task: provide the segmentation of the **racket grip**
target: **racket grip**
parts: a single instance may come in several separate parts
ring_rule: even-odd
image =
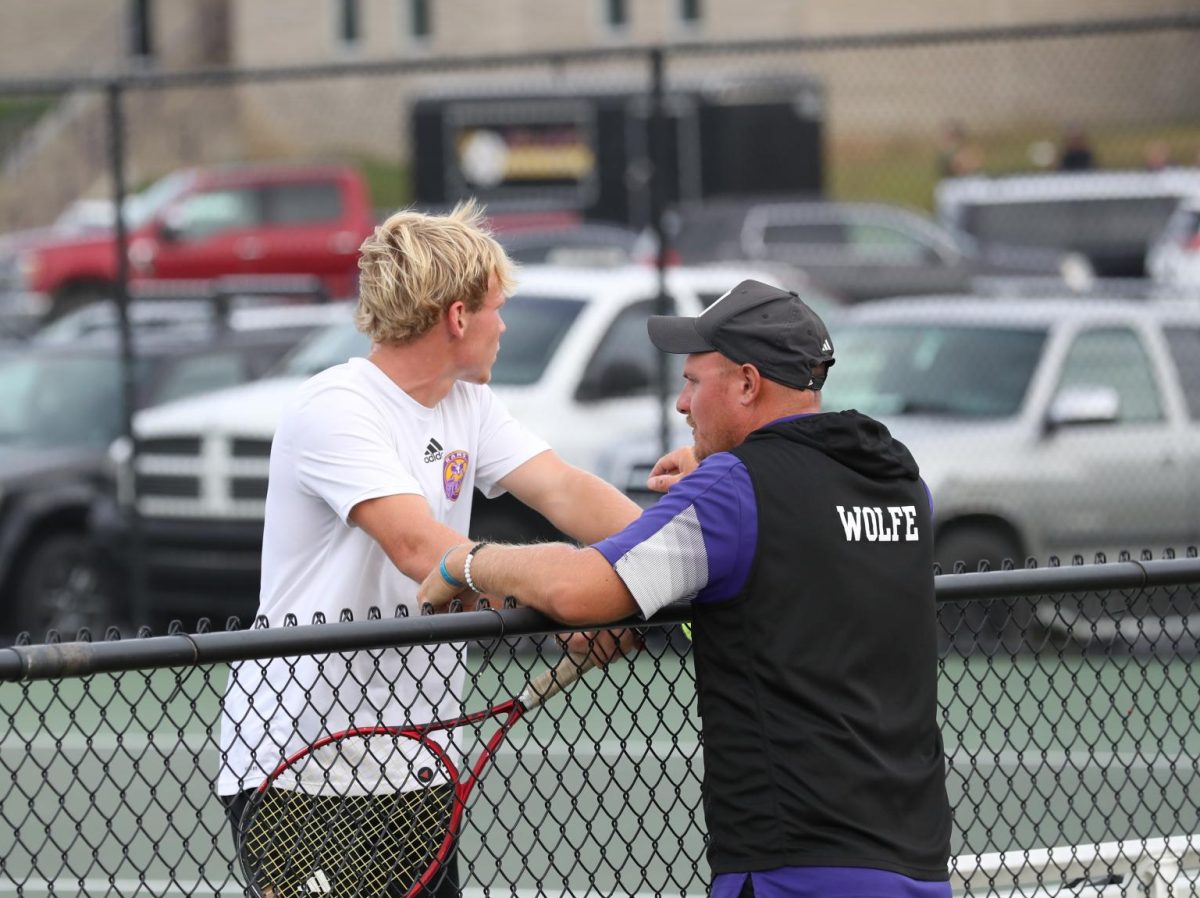
[[[562,691],[577,679],[584,673],[600,664],[599,660],[593,652],[582,655],[568,653],[552,668],[545,671],[531,681],[519,697],[520,703],[526,710],[530,710],[542,704]]]

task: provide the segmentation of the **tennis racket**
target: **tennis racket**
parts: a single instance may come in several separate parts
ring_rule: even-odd
[[[468,798],[513,725],[528,711],[550,699],[599,662],[592,652],[583,657],[569,654],[530,682],[520,695],[482,711],[420,726],[356,728],[326,736],[287,758],[248,799],[238,830],[238,858],[252,894],[261,898],[390,896],[401,898],[434,892],[441,867],[457,842]],[[493,718],[501,722],[465,776],[461,776],[444,748],[432,735]]]

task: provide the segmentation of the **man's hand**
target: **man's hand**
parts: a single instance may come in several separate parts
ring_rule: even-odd
[[[418,588],[417,600],[419,608],[426,604],[431,605],[435,611],[443,611],[455,597],[461,598],[465,606],[469,601],[473,604],[477,597],[476,593],[463,585],[455,586],[449,583],[441,574],[441,564],[435,564]],[[452,561],[451,556],[457,556],[458,566],[454,569],[461,572],[461,560],[470,544],[466,544],[449,551],[444,561],[448,566]]]
[[[647,480],[647,487],[653,491],[664,493],[673,485],[696,468],[699,463],[694,454],[693,447],[687,446],[672,451],[660,458],[654,466]]]
[[[558,637],[570,654],[581,657],[591,653],[604,665],[610,661],[633,650],[641,650],[644,646],[641,635],[635,629],[622,628],[599,631],[582,631]]]

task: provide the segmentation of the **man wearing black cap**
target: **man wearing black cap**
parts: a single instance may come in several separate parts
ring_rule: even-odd
[[[693,427],[694,445],[661,459],[653,476],[673,484],[664,497],[621,533],[585,549],[559,544],[528,546],[464,545],[450,551],[446,566],[478,592],[510,594],[570,625],[591,625],[652,613],[678,599],[692,602],[696,675],[705,756],[704,797],[713,898],[802,896],[948,898],[949,812],[942,743],[936,724],[936,647],[930,500],[911,455],[881,424],[854,411],[821,413],[819,391],[835,359],[826,325],[795,294],[746,280],[695,318],[655,317],[649,323],[650,339],[665,352],[687,354],[677,408]],[[442,577],[430,575],[419,596],[439,607],[453,598]]]

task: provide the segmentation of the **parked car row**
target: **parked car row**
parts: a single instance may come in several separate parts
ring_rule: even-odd
[[[936,559],[947,573],[960,561],[973,571],[984,560],[997,569],[1007,558],[1022,566],[1029,556],[1045,564],[1053,554],[1067,563],[1077,554],[1090,562],[1099,551],[1114,560],[1122,550],[1139,553],[1200,544],[1200,307],[1173,302],[1079,300],[1072,298],[1001,300],[970,297],[893,299],[856,307],[839,316],[834,329],[838,361],[823,391],[824,409],[855,408],[880,419],[913,450],[933,498]],[[600,473],[644,502],[652,501],[644,482],[659,451],[658,440],[647,435],[612,447],[601,460]],[[1048,611],[1041,625],[1083,639],[1119,639],[1126,630],[1119,626],[1077,633],[1077,622]],[[972,621],[958,635],[966,645],[1002,634],[1006,621]],[[1194,614],[1162,619],[1165,627],[1200,640],[1200,627]]]
[[[129,282],[200,279],[234,275],[251,276],[309,275],[320,280],[330,297],[350,297],[356,292],[358,247],[374,226],[374,216],[364,178],[352,167],[339,165],[258,164],[180,170],[161,179],[125,204]],[[0,297],[7,312],[53,318],[88,303],[112,297],[117,277],[116,237],[111,227],[45,229],[0,239]]]
[[[347,320],[318,333],[294,351],[269,379],[146,410],[134,420],[140,451],[134,460],[122,440],[113,447],[117,488],[95,508],[94,525],[108,556],[120,559],[120,547],[127,545],[133,502],[139,514],[149,583],[165,614],[252,614],[257,594],[261,531],[270,443],[285,398],[309,375],[368,351],[368,340]],[[646,319],[658,309],[658,274],[645,266],[591,270],[582,278],[578,269],[530,266],[522,272],[518,289],[505,305],[506,334],[492,376],[492,387],[518,419],[547,439],[568,462],[595,471],[603,444],[652,429],[670,409],[662,407],[657,380],[659,357],[646,335]],[[744,278],[778,279],[781,271],[728,266],[671,269],[665,299],[667,313],[694,315]],[[557,536],[545,520],[508,497],[488,502],[476,496],[473,533],[517,540]]]
[[[730,201],[680,208],[673,222],[667,309],[691,315],[747,276],[796,289],[836,325],[840,364],[826,394],[827,407],[854,406],[885,419],[918,453],[936,500],[938,556],[943,564],[1094,552],[1197,541],[1193,464],[1200,341],[1185,311],[1162,303],[1081,301],[1067,289],[1091,278],[1090,260],[1070,246],[1040,247],[986,241],[913,212],[882,204]],[[176,298],[162,304],[140,299],[129,308],[140,351],[136,458],[121,431],[115,316],[109,303],[65,313],[8,358],[17,372],[70,357],[54,393],[43,375],[0,372],[0,395],[12,395],[10,438],[30,442],[0,508],[0,600],[7,615],[0,629],[91,626],[121,612],[132,510],[139,511],[152,596],[162,618],[251,613],[255,604],[267,457],[279,407],[303,377],[368,350],[343,304],[275,309],[235,308],[214,331],[210,302],[189,300],[183,270],[156,264],[134,270],[134,294],[174,277]],[[657,245],[645,231],[594,223],[502,231],[502,242],[522,266],[520,289],[505,308],[509,329],[496,370],[495,387],[516,415],[547,437],[560,453],[638,495],[660,446],[651,435],[672,411],[658,402],[659,358],[645,337],[645,318],[657,310]],[[269,210],[333,208],[331,196],[312,185],[332,170],[291,166],[287,176],[243,167],[165,180],[137,201],[158,259],[184,249],[236,256],[266,233],[246,233],[236,209],[258,209],[253,228],[271,228]],[[1184,198],[1149,260],[1155,277],[1185,278],[1194,259],[1199,206]],[[546,522],[504,499],[478,503],[473,532],[521,539],[555,536]],[[348,225],[297,212],[291,224],[312,224],[344,266],[332,281],[318,271],[304,276],[323,294],[345,274]],[[312,335],[261,381],[255,380],[303,334]],[[944,298],[875,302],[879,296],[940,294]],[[108,362],[87,370],[85,344]],[[367,224],[356,202],[356,211],[355,249]],[[87,550],[96,537],[104,548],[102,567]],[[111,234],[96,226],[85,237],[111,243]],[[204,226],[182,226],[192,205]],[[26,404],[41,423],[14,417]],[[16,269],[31,272],[26,243]],[[49,405],[39,412],[20,390]],[[546,266],[547,259],[589,268]],[[966,193],[986,202],[977,185]]]
[[[88,524],[91,508],[102,487],[109,445],[126,430],[121,346],[110,316],[104,326],[61,320],[52,334],[0,353],[0,633],[11,635],[24,630],[41,635],[50,627],[72,633],[82,626],[101,628],[126,616],[121,596],[100,584]],[[133,402],[138,409],[260,378],[307,333],[347,314],[346,305],[295,305],[245,310],[246,314],[198,319],[191,304],[160,303],[169,325],[134,328]]]

